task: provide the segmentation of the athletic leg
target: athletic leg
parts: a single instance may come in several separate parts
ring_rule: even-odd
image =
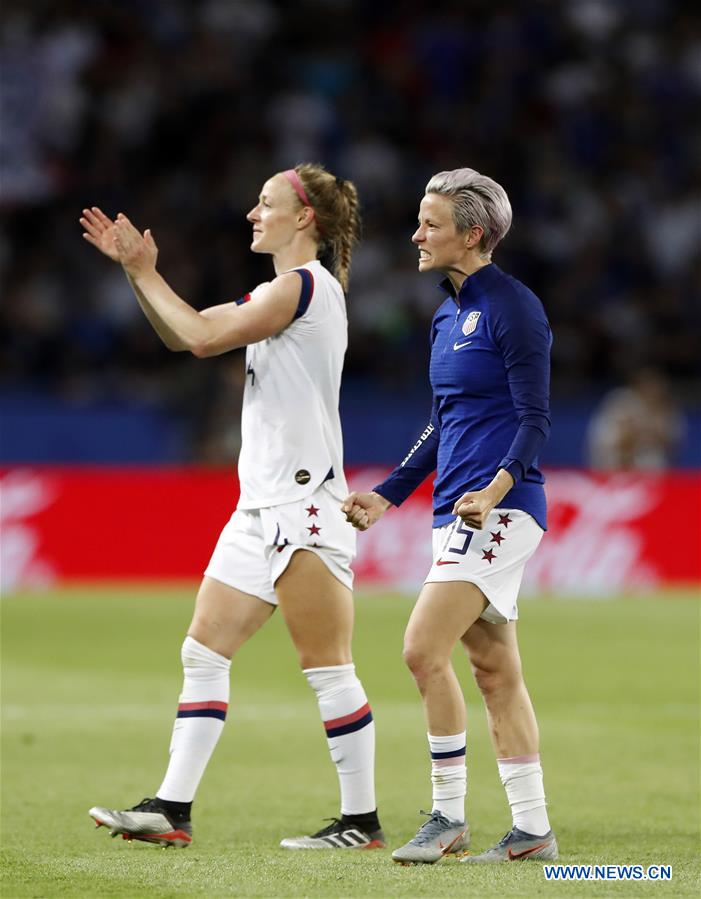
[[[365,843],[362,848],[383,844],[377,815],[374,779],[375,731],[367,696],[353,666],[351,648],[353,620],[352,592],[334,576],[315,552],[299,549],[293,553],[287,566],[275,585],[281,611],[297,651],[301,667],[316,696],[327,736],[330,753],[338,774],[341,797],[341,822],[350,826],[340,830],[334,825],[317,835],[283,841],[284,848],[324,848],[321,844],[351,847]]]
[[[256,597],[233,588],[206,576],[199,590],[192,622],[182,648],[184,680],[170,748],[170,762],[157,796],[170,802],[191,803],[207,764],[222,732],[228,706],[230,660],[235,653],[271,616],[275,607]]]
[[[184,680],[170,747],[170,758],[165,777],[154,799],[145,800],[133,809],[121,811],[96,807],[89,811],[97,824],[108,826],[113,834],[168,845],[184,846],[191,842],[191,806],[198,785],[221,734],[228,706],[230,657],[267,621],[274,610],[274,606],[206,576],[198,592],[193,620],[182,647]]]
[[[411,841],[393,853],[393,860],[404,863],[437,861],[445,854],[462,850],[468,845],[469,837],[465,823],[466,769],[465,765],[466,727],[464,699],[451,662],[453,647],[486,607],[487,602],[481,591],[471,582],[431,582],[425,584],[410,618],[405,635],[404,658],[416,682],[423,701],[428,731],[433,799],[432,815]]]
[[[504,860],[521,857],[557,858],[557,846],[548,821],[539,752],[539,734],[534,710],[523,678],[517,639],[515,621],[499,624],[479,620],[467,632],[462,641],[468,653],[475,679],[484,699],[492,741],[495,749],[500,776],[512,811],[513,829],[498,846],[474,858],[481,861]]]

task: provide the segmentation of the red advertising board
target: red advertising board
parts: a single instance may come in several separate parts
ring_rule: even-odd
[[[0,471],[1,573],[4,591],[80,581],[189,580],[200,577],[219,532],[234,508],[239,488],[232,471],[205,469],[12,468]],[[550,530],[526,570],[525,590],[591,595],[658,587],[695,585],[701,581],[701,474],[692,472],[661,475],[626,473],[603,475],[571,470],[548,472]],[[355,569],[357,585],[373,584],[414,591],[430,565],[431,496],[427,482],[399,509],[389,511],[371,531],[359,535]],[[366,489],[385,477],[386,469],[359,468],[348,472],[351,489]]]

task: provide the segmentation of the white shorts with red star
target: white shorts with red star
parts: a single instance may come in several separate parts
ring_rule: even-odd
[[[278,605],[273,585],[285,570],[294,552],[301,548],[316,553],[338,580],[352,590],[353,573],[350,567],[356,553],[356,533],[341,511],[339,500],[333,497],[323,483],[314,493],[302,500],[257,510],[236,510],[222,531],[204,575],[244,592],[254,595],[271,604]]]
[[[537,548],[544,533],[542,529],[530,515],[520,510],[493,509],[483,530],[470,529],[459,517],[455,522],[433,530],[433,563],[425,582],[441,582],[464,581],[474,583],[484,594],[489,604],[480,618],[492,623],[504,623],[518,618],[517,600],[525,565]]]

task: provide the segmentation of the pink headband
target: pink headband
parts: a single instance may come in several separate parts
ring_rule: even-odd
[[[304,205],[311,207],[311,204],[297,172],[293,169],[289,169],[282,172],[282,173],[288,180]]]

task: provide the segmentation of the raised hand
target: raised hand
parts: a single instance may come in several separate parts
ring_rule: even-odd
[[[98,206],[83,210],[83,214],[79,220],[84,229],[83,237],[111,260],[121,263],[125,270],[132,278],[155,268],[158,250],[151,233],[148,229],[141,235],[124,214],[120,213],[113,222]]]
[[[115,235],[114,240],[118,255],[118,259],[129,276],[135,278],[155,269],[158,253],[158,249],[149,229],[142,235],[124,214],[119,213],[114,224]]]
[[[353,492],[342,503],[341,510],[346,515],[346,520],[357,529],[362,531],[366,530],[376,522],[392,504],[378,493],[372,492]]]
[[[102,253],[115,262],[119,262],[119,252],[115,243],[116,230],[114,222],[97,207],[93,207],[89,209],[83,209],[83,214],[79,220],[84,229],[83,238],[94,246]]]

